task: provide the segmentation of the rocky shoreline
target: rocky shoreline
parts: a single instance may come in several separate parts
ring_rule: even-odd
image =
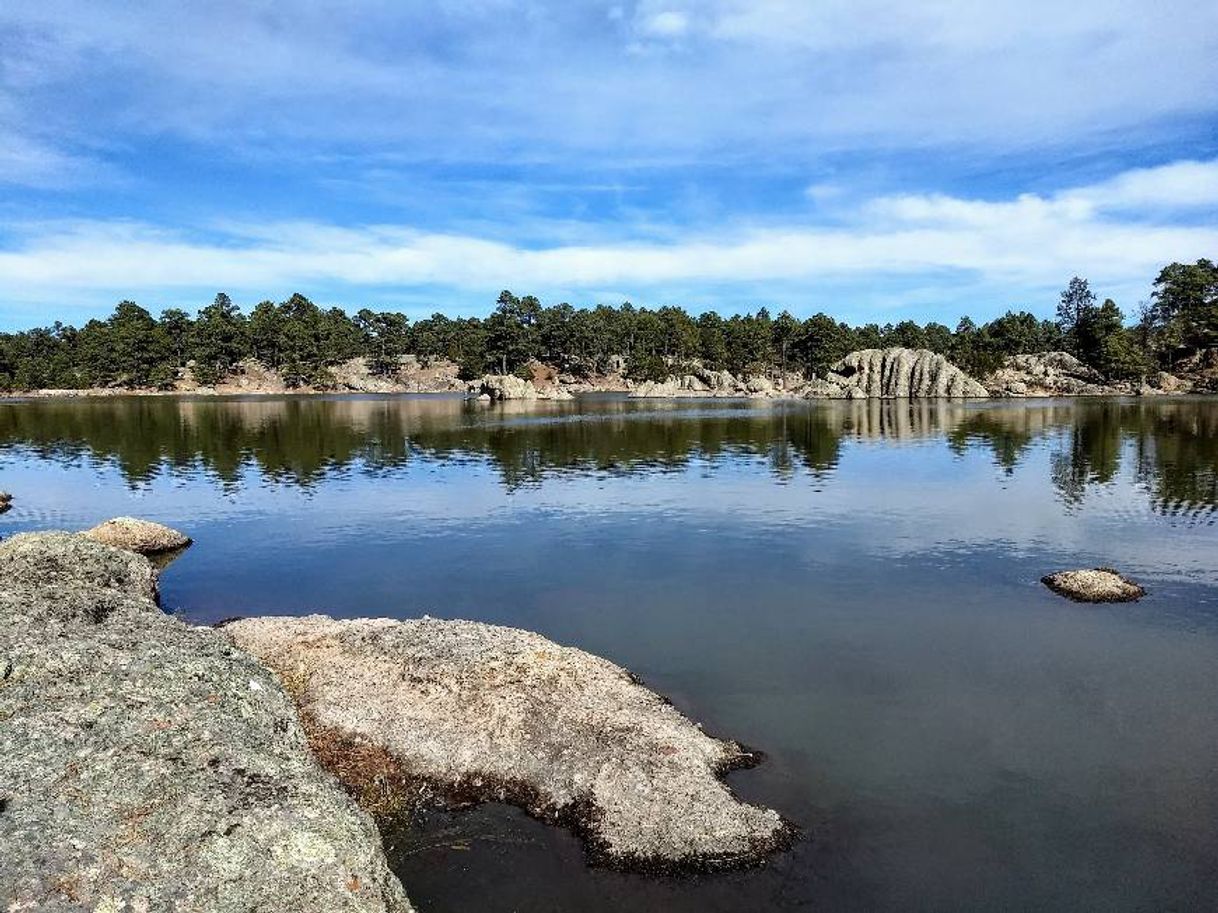
[[[712,738],[623,669],[602,659],[519,629],[462,621],[365,619],[343,620],[311,616],[238,620],[223,627],[234,643],[273,669],[317,731],[335,734],[388,755],[403,782],[422,784],[447,805],[487,801],[510,801],[543,821],[568,824],[584,838],[594,859],[617,866],[654,871],[750,864],[789,842],[793,829],[776,812],[739,802],[719,777],[728,771],[752,765],[756,755],[736,743]]]
[[[0,906],[7,910],[200,911],[286,910],[406,913],[413,909],[385,859],[375,820],[435,804],[510,801],[545,821],[570,826],[584,838],[593,861],[649,872],[751,865],[791,843],[796,829],[774,811],[739,801],[721,779],[727,771],[756,763],[759,756],[734,742],[713,739],[619,666],[528,632],[472,622],[257,618],[201,629],[164,613],[157,603],[157,569],[147,557],[76,532],[22,533],[0,544]],[[128,545],[154,552],[184,537],[156,524],[125,518],[117,527]]]
[[[290,699],[272,673],[215,631],[191,627],[162,612],[156,602],[156,571],[146,558],[69,533],[20,534],[0,544],[0,817],[0,902],[6,910],[195,911],[297,910],[405,913],[412,909],[386,862],[375,824],[313,759]]]
[[[618,358],[607,375],[568,375],[535,361],[526,366],[525,376],[492,374],[470,381],[461,380],[457,364],[440,359],[425,363],[413,356],[404,357],[397,371],[390,375],[374,375],[362,357],[331,367],[329,383],[318,386],[290,386],[278,374],[249,359],[239,364],[225,381],[211,387],[197,384],[186,368],[172,389],[160,390],[122,387],[11,392],[14,397],[184,396],[266,396],[344,394],[459,394],[488,402],[512,400],[569,400],[586,393],[623,393],[635,398],[869,399],[876,398],[1002,398],[1077,396],[1152,396],[1218,392],[1218,352],[1196,358],[1179,377],[1161,370],[1136,381],[1112,382],[1064,351],[1010,356],[991,375],[978,379],[969,376],[942,356],[927,350],[891,348],[854,351],[828,368],[823,376],[806,377],[792,371],[781,377],[760,375],[737,376],[728,371],[707,369],[695,362],[672,366],[673,373],[663,380],[632,381],[624,374],[624,361]]]

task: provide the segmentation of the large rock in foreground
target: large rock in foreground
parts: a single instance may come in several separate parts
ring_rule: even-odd
[[[942,356],[928,349],[886,348],[854,351],[828,369],[825,381],[809,385],[807,396],[838,398],[980,398],[990,395],[982,385]]]
[[[1058,594],[1075,601],[1092,603],[1136,601],[1146,594],[1143,587],[1110,568],[1097,568],[1063,571],[1043,577],[1041,582]]]
[[[87,537],[103,544],[145,555],[156,555],[185,548],[191,544],[191,539],[177,530],[156,522],[130,517],[118,517],[103,522],[82,534]]]
[[[385,752],[396,766],[399,788],[414,795],[432,790],[450,801],[509,801],[545,820],[571,825],[585,837],[594,857],[618,865],[660,869],[740,864],[755,861],[790,840],[791,829],[776,812],[739,802],[719,778],[725,771],[754,763],[755,757],[736,743],[712,739],[660,697],[638,684],[627,671],[605,660],[521,630],[463,621],[336,620],[314,615],[306,618],[250,618],[226,625],[223,630],[238,644],[279,672],[318,741],[335,740],[346,744],[336,763],[362,752],[378,758],[371,769],[383,775]],[[357,765],[344,772],[358,781],[362,775]],[[350,782],[357,792],[368,784]]]
[[[0,545],[0,910],[175,911],[189,913],[297,911],[363,913],[410,910],[397,879],[388,871],[375,826],[310,754],[293,706],[273,675],[215,631],[189,627],[162,613],[153,600],[155,576],[147,559],[70,534],[26,534]]]

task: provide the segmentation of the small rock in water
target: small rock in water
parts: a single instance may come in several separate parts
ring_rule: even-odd
[[[192,540],[187,536],[167,526],[150,521],[128,517],[118,517],[104,522],[87,531],[83,535],[103,544],[146,555],[150,555],[173,551],[190,545]]]
[[[1136,601],[1146,594],[1144,588],[1109,567],[1063,571],[1043,577],[1042,582],[1056,593],[1072,600],[1091,603]]]
[[[11,508],[12,496],[8,491],[0,491],[0,513],[3,513]]]

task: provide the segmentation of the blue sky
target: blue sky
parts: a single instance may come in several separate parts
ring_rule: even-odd
[[[551,302],[667,304],[729,312],[763,305],[806,316],[821,309],[853,321],[989,319],[1013,306],[1051,315],[1058,290],[1076,273],[1132,312],[1164,262],[1218,256],[1218,3],[1114,0],[979,2],[864,0],[641,0],[635,3],[532,0],[452,0],[445,2],[125,2],[0,3],[0,325],[13,328],[61,319],[79,323],[128,296],[151,308],[203,305],[221,288],[245,305],[302,291],[320,303],[471,314],[484,313],[504,287]]]

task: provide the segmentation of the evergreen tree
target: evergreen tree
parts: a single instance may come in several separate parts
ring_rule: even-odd
[[[245,319],[226,293],[218,293],[212,304],[200,310],[191,335],[191,350],[195,363],[195,376],[202,384],[213,384],[222,379],[248,352],[248,334]]]
[[[1080,351],[1081,338],[1080,329],[1090,318],[1095,308],[1096,296],[1092,293],[1086,280],[1076,276],[1070,282],[1065,290],[1061,293],[1057,309],[1057,324],[1066,350],[1081,358]]]

